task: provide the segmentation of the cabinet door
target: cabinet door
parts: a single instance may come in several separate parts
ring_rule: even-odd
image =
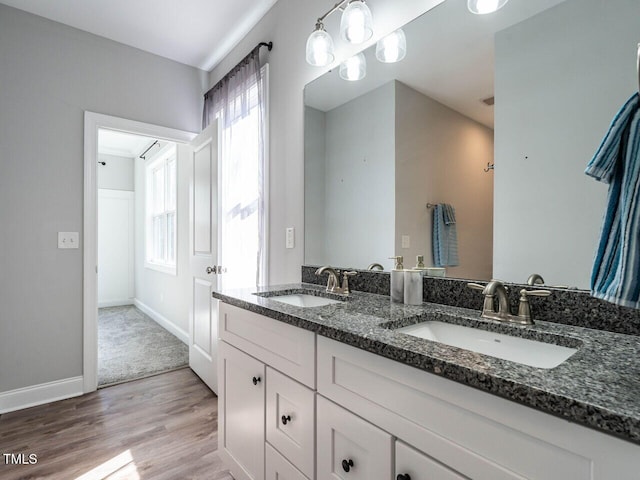
[[[222,341],[220,345],[219,380],[220,395],[218,404],[219,412],[219,454],[230,468],[235,480],[264,480],[265,406],[265,365]]]
[[[266,465],[265,480],[309,480],[305,476],[292,465],[273,448],[268,444],[265,445],[266,453]]]
[[[287,459],[308,477],[312,477],[314,469],[314,448],[315,434],[314,425],[315,403],[315,395],[313,391],[267,366],[266,432],[267,441],[272,445]]]
[[[434,479],[443,480],[464,480],[468,478],[457,473],[422,453],[412,448],[400,441],[396,441],[396,461],[395,474],[393,478],[399,480],[430,480]]]
[[[335,404],[318,395],[317,400],[317,480],[389,480],[391,476],[392,439],[390,435]]]

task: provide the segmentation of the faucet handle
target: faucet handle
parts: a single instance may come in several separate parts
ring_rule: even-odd
[[[471,289],[479,290],[483,290],[482,291],[485,289],[485,286],[475,283],[467,283],[467,287]]]
[[[522,289],[520,292],[521,297],[521,301],[523,297],[525,298],[528,296],[534,296],[545,297],[550,296],[552,292],[548,290],[530,290]]]
[[[548,290],[532,290],[520,289],[520,301],[518,311],[518,316],[524,324],[534,324],[531,312],[531,308],[529,302],[528,297],[533,296],[545,297],[549,296],[552,292]]]
[[[353,276],[357,275],[358,272],[356,271],[345,271],[344,273],[343,271],[343,276]]]

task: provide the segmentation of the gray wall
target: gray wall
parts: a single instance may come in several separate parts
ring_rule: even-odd
[[[621,106],[638,88],[635,55],[639,37],[640,2],[636,0],[569,0],[496,35],[495,185],[494,276],[523,281],[533,272],[541,273],[549,285],[561,283],[588,289],[590,272],[602,222],[607,186],[584,175],[584,170],[600,143],[613,117]]]
[[[199,131],[204,72],[4,6],[0,5],[0,177],[0,256],[0,392],[81,375],[82,367],[82,250],[57,250],[57,231],[82,231],[83,187],[83,116],[85,110],[191,131]]]
[[[126,157],[104,154],[98,154],[98,160],[106,162],[106,165],[99,164],[97,168],[97,184],[99,189],[106,189],[134,191],[134,159],[130,157]]]
[[[456,210],[459,260],[460,267],[447,267],[447,276],[452,277],[478,279],[488,279],[492,278],[493,174],[482,171],[488,163],[493,163],[493,131],[405,85],[396,81],[396,144],[395,151],[396,169],[395,180],[396,217],[395,236],[396,254],[404,256],[406,269],[415,265],[415,255],[424,255],[426,266],[432,265],[432,228],[433,210],[427,210],[426,203],[451,203]],[[401,235],[410,235],[410,249],[401,248]]]
[[[340,15],[334,14],[326,21],[326,26],[336,41],[336,63],[321,69],[307,65],[305,59],[305,43],[318,17],[328,8],[314,0],[279,0],[258,24],[209,75],[209,85],[213,85],[245,56],[260,41],[274,41],[274,49],[267,54],[270,67],[270,150],[269,277],[269,284],[282,283],[300,280],[300,267],[304,258],[304,248],[302,230],[304,226],[304,142],[303,127],[304,120],[303,89],[305,84],[318,77],[346,58],[428,10],[443,0],[405,0],[401,2],[391,2],[387,0],[371,0],[367,2],[374,15],[374,36],[366,45],[350,46],[338,39]],[[297,231],[296,248],[285,249],[285,227],[295,227]]]
[[[304,173],[305,177],[305,258],[306,262],[314,265],[324,264],[327,258],[325,250],[325,165],[326,151],[325,153],[326,116],[324,112],[310,107],[305,107],[305,128],[304,132],[305,138],[304,151],[305,165]]]
[[[394,84],[390,82],[326,113],[325,174],[325,258],[330,258],[334,265],[365,268],[372,262],[388,263],[387,259],[394,254],[395,198],[395,111]],[[373,237],[371,231],[377,232]]]
[[[177,254],[176,275],[172,275],[145,267],[145,201],[146,191],[145,160],[138,158],[135,161],[136,198],[135,205],[135,287],[136,299],[165,318],[183,332],[188,333],[189,295],[190,280],[189,269],[189,185],[191,166],[184,145],[177,145]],[[146,160],[153,161],[153,157]]]

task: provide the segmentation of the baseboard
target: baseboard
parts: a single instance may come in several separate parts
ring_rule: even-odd
[[[78,396],[83,394],[83,377],[79,376],[60,380],[27,387],[22,388],[0,393],[0,414],[4,414],[10,412],[40,405],[56,401]]]
[[[98,308],[102,308],[113,307],[121,306],[134,305],[134,299],[121,299],[123,300],[118,300],[102,301],[104,302],[98,301]]]
[[[164,328],[175,336],[188,346],[189,343],[189,336],[187,332],[178,327],[172,322],[162,315],[139,300],[135,298],[134,305]]]

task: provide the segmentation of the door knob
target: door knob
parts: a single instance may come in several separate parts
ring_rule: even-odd
[[[282,415],[281,420],[284,425],[285,425],[292,420],[291,419],[290,415],[284,416],[286,415]]]
[[[209,274],[213,274],[217,273],[217,267],[215,266],[213,267],[207,267],[206,269],[206,273]]]
[[[350,470],[354,465],[354,463],[352,459],[348,459],[347,461],[346,459],[342,461],[342,467],[344,471],[348,473]]]
[[[255,377],[255,375],[252,379],[253,384],[256,385],[261,381],[261,378],[259,377]]]

